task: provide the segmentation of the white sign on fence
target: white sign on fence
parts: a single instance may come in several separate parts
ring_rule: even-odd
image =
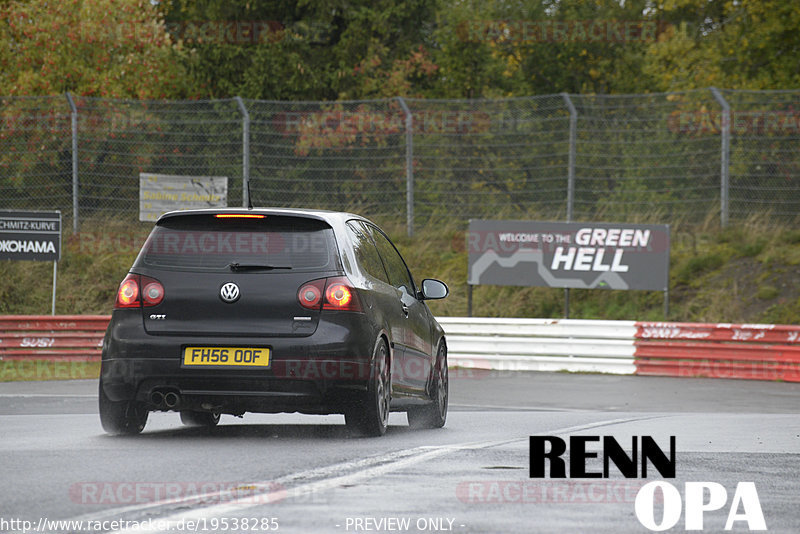
[[[186,176],[140,173],[140,198],[139,221],[156,221],[160,215],[169,211],[202,208],[212,208],[227,207],[227,197],[228,177]]]

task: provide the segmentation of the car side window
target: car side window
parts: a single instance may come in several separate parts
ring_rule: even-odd
[[[409,271],[404,261],[390,240],[376,227],[368,225],[370,229],[379,253],[383,261],[389,276],[390,284],[398,288],[405,288],[408,294],[415,295],[415,287]]]
[[[349,221],[347,226],[353,240],[354,251],[358,264],[366,273],[375,278],[389,284],[389,278],[373,241],[364,228],[357,221]]]

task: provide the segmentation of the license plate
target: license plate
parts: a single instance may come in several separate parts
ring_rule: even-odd
[[[183,349],[183,367],[207,367],[226,366],[267,368],[270,364],[270,348],[236,347],[202,347],[190,346]]]

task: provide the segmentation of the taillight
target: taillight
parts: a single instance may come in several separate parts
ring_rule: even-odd
[[[362,308],[356,292],[346,277],[334,277],[314,280],[306,283],[298,289],[298,302],[305,308],[315,310],[336,310],[361,312]]]
[[[118,290],[115,304],[115,308],[120,308],[139,307],[139,292],[138,275],[128,274],[120,285]]]
[[[362,309],[357,294],[347,278],[343,277],[327,278],[325,293],[325,299],[323,305],[323,310],[332,310],[353,311],[360,312]]]
[[[308,309],[319,310],[322,299],[322,295],[325,283],[325,279],[319,279],[307,283],[298,290],[298,299],[301,305],[302,306]]]
[[[139,307],[143,304],[146,307],[155,306],[161,303],[164,297],[164,289],[162,284],[158,280],[145,276],[133,274],[128,274],[121,284],[118,290],[115,303],[115,308],[132,308]]]
[[[143,294],[144,306],[154,306],[160,304],[164,296],[164,289],[161,283],[155,280],[148,283],[144,286]],[[144,282],[145,277],[142,277]]]

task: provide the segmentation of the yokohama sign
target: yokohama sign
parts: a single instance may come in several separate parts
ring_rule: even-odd
[[[58,261],[60,257],[61,239],[61,212],[0,211],[0,259],[13,260]]]

